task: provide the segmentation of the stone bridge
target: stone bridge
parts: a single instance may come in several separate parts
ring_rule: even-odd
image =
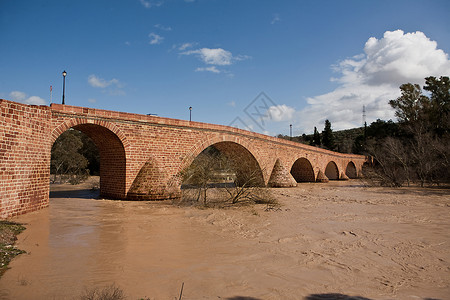
[[[0,99],[0,212],[0,218],[6,218],[40,209],[49,206],[49,191],[51,148],[58,136],[70,128],[81,131],[91,138],[97,146],[100,154],[100,193],[104,198],[136,200],[156,200],[180,197],[181,182],[179,173],[186,167],[208,146],[213,145],[227,156],[236,157],[245,165],[257,171],[264,185],[276,187],[289,187],[303,181],[313,182],[325,176],[332,180],[357,177],[365,160],[364,156],[338,153],[231,127],[152,116],[127,113],[56,104],[49,106],[33,106]]]

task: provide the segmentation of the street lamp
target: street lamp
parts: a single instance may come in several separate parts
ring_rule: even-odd
[[[290,124],[290,140],[292,140],[292,124]]]
[[[63,106],[65,103],[65,78],[67,74],[68,73],[64,70],[62,73],[63,77],[63,89],[62,102]]]
[[[190,122],[192,120],[191,116],[192,118],[192,108],[190,105],[189,109],[190,113]]]

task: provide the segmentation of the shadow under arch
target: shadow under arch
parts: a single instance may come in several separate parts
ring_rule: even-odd
[[[355,164],[351,161],[347,164],[347,165],[345,173],[349,178],[353,179],[357,178],[357,172]]]
[[[298,159],[297,159],[292,166],[290,172],[291,174],[297,182],[315,182],[315,176],[314,171],[312,165],[309,160],[303,157]]]
[[[100,159],[100,196],[102,197],[114,199],[125,199],[126,195],[126,156],[124,144],[115,132],[104,126],[97,124],[80,122],[79,124],[74,122],[67,124],[63,124],[56,128],[52,134],[52,145],[63,132],[71,128],[80,131],[89,137],[94,143],[99,151]]]
[[[330,180],[338,180],[339,178],[339,171],[337,166],[335,162],[334,161],[330,161],[327,165],[325,169],[325,173],[326,177]]]
[[[193,163],[198,156],[211,146],[226,157],[227,161],[229,161],[234,170],[236,178],[236,183],[239,185],[251,183],[251,185],[258,186],[265,186],[263,171],[254,155],[245,147],[238,143],[230,141],[222,141],[211,144],[203,149],[190,163],[188,167]]]

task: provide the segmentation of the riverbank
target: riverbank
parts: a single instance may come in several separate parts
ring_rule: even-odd
[[[16,256],[25,253],[25,251],[18,249],[15,244],[17,237],[25,228],[22,224],[4,220],[0,220],[0,278],[8,268],[10,261]]]

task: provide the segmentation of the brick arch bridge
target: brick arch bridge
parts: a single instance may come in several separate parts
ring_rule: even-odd
[[[327,176],[331,179],[356,178],[360,172],[366,157],[358,155],[342,154],[227,126],[217,125],[151,116],[55,104],[48,106],[33,106],[0,99],[0,183],[1,219],[29,212],[48,206],[49,202],[50,159],[52,145],[59,135],[70,128],[82,131],[94,141],[100,153],[100,192],[102,196],[115,199],[144,200],[155,200],[179,197],[181,184],[179,172],[184,168],[190,165],[197,155],[210,145],[214,146],[229,155],[239,154],[239,158],[250,162],[252,166],[260,171],[262,184],[275,187],[291,187],[302,181],[316,181],[320,172],[320,178]]]

